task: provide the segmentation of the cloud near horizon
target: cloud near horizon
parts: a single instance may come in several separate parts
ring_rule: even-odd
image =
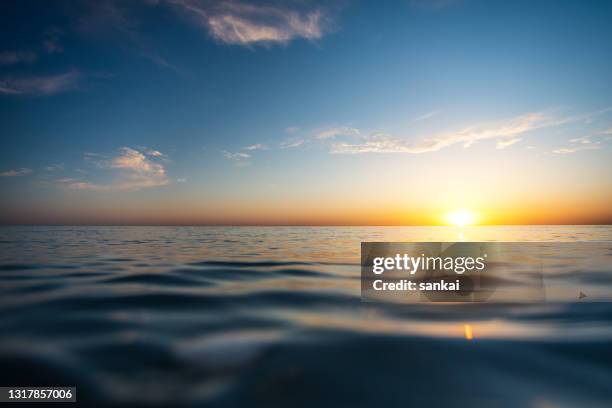
[[[275,43],[286,44],[292,40],[299,38],[310,40],[316,40],[322,38],[328,27],[328,18],[321,9],[306,10],[289,8],[286,4],[280,3],[273,5],[259,4],[255,5],[236,1],[227,1],[215,2],[195,0],[168,0],[169,3],[190,16],[200,25],[206,28],[211,36],[218,41],[226,44],[248,46],[252,44],[266,44]]]
[[[110,182],[95,182],[68,178],[64,179],[56,180],[56,183],[69,189],[82,190],[105,191],[134,191],[146,188],[162,186],[168,185],[170,182],[163,164],[155,160],[161,157],[166,157],[162,153],[156,150],[145,149],[139,150],[128,147],[121,147],[120,154],[113,158],[107,159],[100,155],[94,154],[86,154],[86,157],[91,161],[100,169],[111,171],[115,174],[113,178]]]

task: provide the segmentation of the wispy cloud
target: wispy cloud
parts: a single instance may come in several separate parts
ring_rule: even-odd
[[[598,135],[612,135],[612,128],[608,129],[597,132]]]
[[[28,168],[21,168],[14,170],[10,170],[2,172],[0,172],[0,177],[13,177],[22,176],[33,172],[33,170]]]
[[[592,145],[581,145],[583,146],[578,145],[571,147],[561,148],[553,150],[553,153],[558,154],[571,154],[584,150],[596,150],[602,147],[598,144],[594,144]]]
[[[254,151],[262,150],[266,150],[267,148],[266,146],[260,143],[250,145],[243,148],[236,152],[222,151],[223,155],[227,160],[243,162],[251,158]]]
[[[230,160],[239,161],[246,160],[252,157],[251,156],[251,155],[247,153],[243,152],[234,152],[234,153],[226,151],[222,151],[223,155],[226,159]]]
[[[51,95],[63,92],[77,89],[78,83],[81,76],[79,71],[74,70],[57,75],[16,78],[8,78],[0,79],[0,95]]]
[[[435,110],[423,114],[414,118],[414,121],[423,121],[432,118],[440,113],[440,111],[436,110]]]
[[[559,148],[552,151],[552,153],[566,155],[575,153],[580,151],[589,150],[597,150],[602,148],[602,144],[601,140],[593,140],[600,137],[601,133],[597,133],[596,135],[579,137],[579,138],[570,139],[569,141],[570,145],[565,147]]]
[[[300,147],[306,143],[306,141],[304,138],[297,136],[301,129],[297,126],[290,126],[285,129],[285,133],[291,135],[284,140],[280,142],[278,147],[281,149],[288,149]]]
[[[142,151],[145,154],[152,157],[157,158],[163,161],[168,162],[170,161],[169,157],[165,154],[163,153],[158,150],[152,149],[144,146],[140,146],[139,145],[138,150]]]
[[[339,127],[333,127],[321,130],[316,133],[315,136],[318,139],[332,139],[341,136],[359,136],[360,134],[359,129],[354,128],[346,126],[341,126]]]
[[[44,169],[49,172],[60,171],[64,170],[64,164],[62,163],[58,163],[60,164],[55,164],[47,166]]]
[[[279,147],[282,149],[287,149],[296,148],[302,146],[306,143],[306,140],[297,138],[292,138],[284,140],[280,143]]]
[[[223,43],[247,46],[254,44],[261,44],[278,43],[285,44],[294,39],[299,38],[314,40],[321,38],[327,30],[327,18],[321,9],[304,10],[290,8],[287,4],[277,3],[273,5],[255,4],[248,4],[236,1],[227,1],[215,2],[199,0],[167,0],[173,5],[189,15],[199,24],[205,27],[213,38]]]
[[[4,66],[17,64],[24,63],[32,63],[36,61],[38,57],[36,53],[28,51],[6,51],[4,52],[0,52],[0,66]]]
[[[509,139],[499,140],[496,145],[497,150],[498,149],[504,149],[508,147],[517,143],[523,139],[521,138],[511,138]]]
[[[521,140],[523,135],[535,130],[574,123],[593,118],[610,111],[610,108],[598,111],[580,115],[559,117],[544,113],[527,113],[517,117],[506,120],[472,125],[456,131],[443,133],[423,138],[416,141],[412,138],[400,138],[384,133],[375,133],[364,135],[362,131],[355,137],[331,143],[330,152],[338,154],[389,153],[401,153],[418,154],[437,151],[457,144],[468,147],[477,142],[488,140],[497,140],[497,149],[502,149],[512,145]]]
[[[250,151],[257,150],[263,150],[267,147],[262,144],[253,144],[255,145],[251,145],[244,148],[244,150]]]
[[[143,150],[138,150],[128,147],[122,147],[117,156],[110,158],[106,158],[102,155],[88,153],[85,157],[90,159],[94,158],[94,162],[98,168],[112,173],[112,179],[108,182],[98,182],[68,178],[56,180],[57,184],[70,189],[81,190],[106,191],[134,191],[146,188],[162,186],[169,184],[170,180],[167,175],[164,165],[158,161],[160,156],[152,155]]]

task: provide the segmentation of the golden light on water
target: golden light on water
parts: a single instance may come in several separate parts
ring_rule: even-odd
[[[471,225],[475,223],[476,217],[474,213],[468,210],[464,209],[459,209],[461,210],[456,210],[448,213],[445,218],[447,223],[454,226],[461,227]]]
[[[467,324],[464,325],[465,338],[468,340],[472,340],[473,338],[473,334],[471,325]]]

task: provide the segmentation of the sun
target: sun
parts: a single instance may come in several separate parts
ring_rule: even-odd
[[[476,219],[475,214],[469,210],[463,209],[459,209],[461,210],[456,210],[448,213],[445,218],[448,224],[460,227],[471,225],[475,223]]]

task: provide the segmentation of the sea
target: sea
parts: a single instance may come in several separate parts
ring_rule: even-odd
[[[255,407],[612,407],[612,226],[404,227],[217,227],[21,226],[0,228],[0,386],[75,386],[78,403],[65,406]],[[569,274],[546,270],[543,278],[576,294],[576,298],[474,303],[427,303],[362,302],[360,290],[360,242],[600,242],[598,266]],[[566,271],[564,263],[571,253],[558,256],[557,271]]]

